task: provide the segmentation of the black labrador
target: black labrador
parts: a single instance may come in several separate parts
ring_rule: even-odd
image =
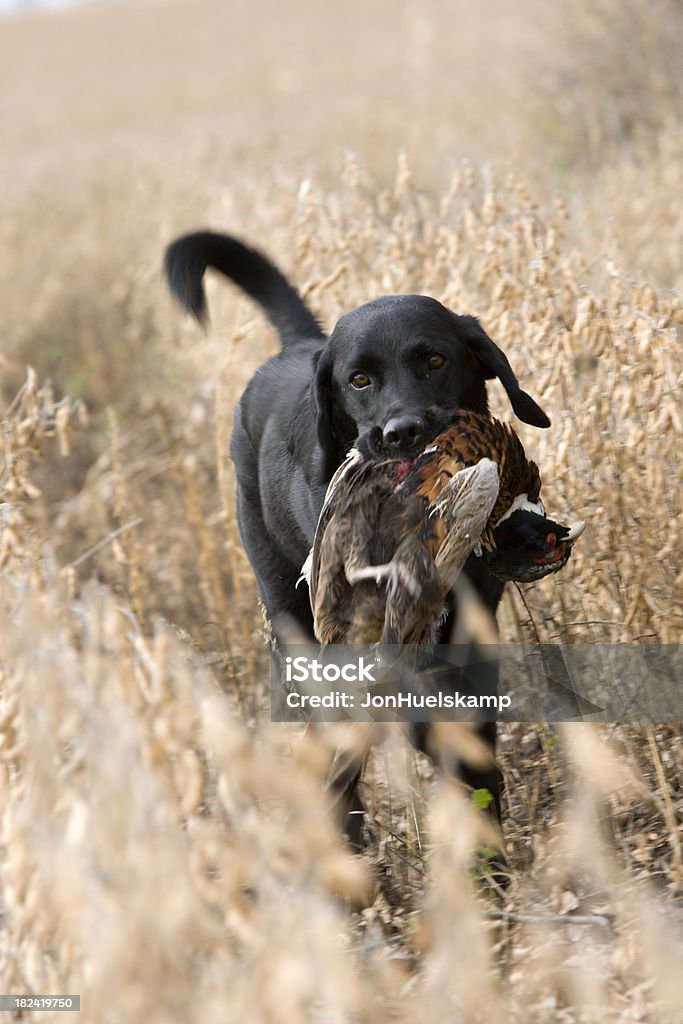
[[[499,378],[519,419],[539,427],[549,427],[550,421],[533,399],[521,389],[506,357],[472,316],[453,314],[435,299],[419,295],[384,296],[364,304],[341,317],[329,338],[295,290],[278,269],[259,253],[233,238],[212,232],[199,232],[179,238],[166,250],[165,267],[172,294],[202,323],[207,315],[203,279],[206,268],[214,268],[232,280],[262,307],[279,335],[283,350],[257,370],[236,409],[231,452],[236,468],[239,529],[269,617],[290,614],[312,637],[312,618],[307,589],[296,585],[311,545],[328,482],[352,446],[377,459],[389,456],[409,460],[448,425],[455,407],[487,413],[486,380]],[[465,570],[490,611],[494,614],[505,586],[487,571],[481,559],[470,558]],[[493,770],[462,772],[471,786],[489,789],[499,810],[499,774]],[[456,611],[452,600],[440,636],[448,643]],[[428,729],[415,729],[414,740],[422,750],[428,745]],[[486,724],[481,730],[492,744],[495,740],[495,724]],[[356,779],[344,783],[353,789]]]

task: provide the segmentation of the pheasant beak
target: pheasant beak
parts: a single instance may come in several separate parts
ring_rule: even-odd
[[[567,542],[572,543],[583,533],[586,527],[586,521],[580,521],[571,526],[571,527],[566,538],[565,538]]]

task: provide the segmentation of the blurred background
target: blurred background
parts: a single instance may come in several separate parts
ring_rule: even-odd
[[[513,883],[492,912],[473,901],[469,865],[491,841],[471,803],[396,738],[376,749],[367,794],[373,839],[363,859],[346,854],[321,798],[331,744],[269,726],[267,632],[236,525],[228,445],[235,400],[277,342],[261,313],[225,282],[208,281],[212,328],[204,333],[172,306],[160,272],[164,248],[179,233],[205,226],[238,234],[270,255],[296,284],[328,330],[346,310],[385,292],[431,293],[457,312],[477,315],[554,424],[545,432],[512,421],[543,475],[545,504],[553,518],[590,522],[565,571],[538,584],[508,588],[498,616],[504,641],[678,643],[683,625],[680,453],[683,440],[681,323],[683,7],[678,0],[373,1],[104,0],[81,4],[3,2],[0,7],[0,399],[3,411],[0,504],[0,969],[5,991],[82,992],[89,1021],[171,1021],[202,1020],[478,1021],[484,1005],[488,1022],[679,1020],[683,819],[683,743],[674,726],[592,728],[512,725],[501,729],[500,758],[507,784],[504,829]],[[506,397],[491,383],[492,411],[511,421]]]
[[[159,248],[176,233],[211,219],[216,226],[240,231],[278,256],[280,251],[272,210],[279,187],[294,193],[306,178],[333,185],[348,152],[356,155],[379,189],[393,181],[399,153],[406,154],[419,187],[435,192],[445,189],[463,159],[503,172],[519,172],[539,203],[559,194],[569,209],[568,242],[582,246],[589,261],[608,251],[622,268],[667,288],[680,283],[681,205],[674,200],[681,167],[681,54],[683,10],[677,1],[568,0],[556,6],[528,0],[513,6],[499,0],[473,5],[461,0],[329,4],[303,0],[288,4],[257,0],[247,6],[218,0],[122,0],[72,5],[6,3],[0,27],[2,138],[2,257],[0,283],[7,296],[5,353],[31,348],[31,360],[51,371],[70,356],[61,350],[60,324],[74,306],[88,307],[99,321],[108,286],[123,288],[123,266],[137,258],[156,289]]]

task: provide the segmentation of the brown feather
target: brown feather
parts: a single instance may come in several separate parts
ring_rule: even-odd
[[[439,622],[447,594],[480,536],[488,543],[493,527],[518,495],[526,493],[531,501],[538,500],[541,482],[537,465],[527,460],[521,443],[510,427],[479,413],[457,412],[450,427],[437,437],[409,467],[397,460],[371,464],[355,451],[334,475],[328,490],[313,544],[309,582],[316,636],[323,643],[429,643]],[[480,466],[483,459],[492,461],[497,466]],[[460,472],[478,466],[474,475]]]
[[[452,425],[435,439],[417,459],[408,472],[404,484],[405,492],[421,494],[431,503],[435,501],[448,480],[461,469],[475,465],[483,458],[489,458],[499,466],[499,495],[488,522],[485,540],[490,541],[490,532],[498,520],[507,512],[515,498],[526,493],[530,501],[539,501],[541,486],[540,472],[535,462],[527,460],[521,441],[509,426],[487,416],[473,412],[459,411],[454,417]]]

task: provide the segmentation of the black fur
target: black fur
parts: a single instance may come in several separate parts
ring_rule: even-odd
[[[318,322],[301,300],[298,294],[276,267],[259,253],[231,237],[205,231],[182,237],[168,247],[165,256],[165,267],[168,283],[173,294],[201,324],[205,324],[208,318],[203,278],[206,267],[213,267],[231,279],[253,299],[261,305],[279,334],[284,348],[305,338],[324,340],[325,336]]]
[[[507,392],[514,410],[522,420],[540,427],[549,427],[549,420],[532,398],[520,389],[508,360],[472,316],[455,315],[434,299],[418,295],[389,296],[372,300],[341,317],[328,340],[297,292],[264,256],[231,237],[202,231],[176,240],[166,252],[165,269],[173,295],[200,321],[207,319],[203,275],[209,266],[227,276],[259,303],[280,335],[283,350],[257,371],[236,408],[232,448],[237,477],[237,506],[240,532],[269,616],[293,615],[311,636],[312,620],[306,587],[295,587],[302,565],[310,549],[328,481],[353,444],[370,456],[385,456],[384,428],[392,418],[412,416],[423,425],[423,432],[400,453],[408,458],[448,425],[450,414],[456,407],[487,412],[486,381],[498,376]],[[489,609],[494,613],[504,588],[477,559],[469,559],[467,572]],[[350,381],[357,372],[367,374],[373,384],[358,391]],[[442,366],[430,369],[428,359],[435,354],[445,357]],[[442,635],[447,643],[454,614],[453,606]]]

